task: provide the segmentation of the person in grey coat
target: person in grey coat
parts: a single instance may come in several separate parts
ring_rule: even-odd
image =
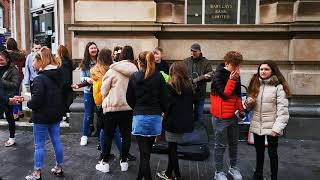
[[[265,136],[267,136],[268,146],[268,151],[270,160],[271,174],[271,180],[277,180],[278,168],[278,156],[277,152],[278,144],[278,137],[283,134],[283,130],[287,125],[289,119],[288,102],[287,98],[291,93],[287,82],[274,61],[268,60],[261,63],[258,68],[258,72],[252,76],[248,89],[248,97],[245,102],[246,109],[253,109],[253,112],[250,126],[250,130],[254,135],[254,141],[256,152],[256,169],[253,176],[253,180],[262,180],[263,178],[264,150],[265,152]]]

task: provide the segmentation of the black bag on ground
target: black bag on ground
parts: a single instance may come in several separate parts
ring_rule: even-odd
[[[185,133],[183,137],[183,141],[182,142],[178,144],[177,154],[180,159],[190,160],[201,161],[206,159],[210,156],[209,143],[208,132],[206,127],[203,123],[199,122],[195,122],[194,130],[190,133]],[[168,146],[167,142],[162,142],[160,143],[154,144],[153,148],[152,149],[152,153],[167,154],[168,152]]]

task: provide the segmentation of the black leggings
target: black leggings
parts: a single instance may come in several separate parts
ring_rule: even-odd
[[[6,119],[9,125],[10,138],[14,138],[15,136],[15,128],[16,130],[15,122],[13,114],[13,107],[11,106],[6,106],[5,111]]]
[[[177,143],[175,142],[168,142],[168,165],[167,167],[166,174],[168,177],[172,177],[172,173],[174,170],[175,176],[176,177],[181,177],[179,167],[179,163],[177,155]]]
[[[140,154],[140,159],[139,170],[137,180],[142,180],[143,178],[146,180],[152,180],[152,178],[150,166],[150,156],[152,148],[153,142],[154,144],[155,137],[148,137],[140,136],[136,136],[137,141],[138,143]]]
[[[108,162],[110,158],[110,154],[112,142],[115,132],[114,134],[115,130],[119,125],[120,132],[122,139],[122,147],[121,158],[122,162],[128,161],[127,160],[127,159],[131,143],[131,137],[132,123],[133,111],[120,111],[116,112],[107,112],[104,117],[103,121],[104,131],[104,147],[101,148],[106,150],[103,153],[103,160],[104,162]]]
[[[278,156],[277,152],[278,144],[278,137],[267,136],[268,146],[268,152],[270,160],[271,174],[271,180],[277,180],[278,168]],[[265,136],[261,136],[254,134],[254,143],[256,151],[256,169],[255,174],[259,176],[262,176],[263,174],[264,156],[265,152]]]

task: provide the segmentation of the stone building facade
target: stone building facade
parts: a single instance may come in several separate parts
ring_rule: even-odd
[[[288,81],[294,97],[290,101],[290,113],[291,117],[286,135],[290,138],[309,139],[320,139],[317,132],[320,125],[319,117],[320,81],[320,0],[29,0],[20,1],[10,1],[14,11],[12,23],[14,27],[13,37],[16,38],[21,48],[30,50],[33,39],[40,39],[42,43],[51,48],[54,53],[57,45],[62,44],[66,46],[72,54],[72,58],[79,62],[82,57],[86,43],[90,41],[96,42],[99,48],[112,48],[117,45],[133,45],[136,57],[140,51],[151,50],[158,46],[164,49],[164,59],[170,62],[179,61],[190,56],[190,45],[196,42],[201,44],[203,53],[211,62],[214,67],[223,60],[224,54],[231,50],[237,50],[243,54],[245,62],[241,69],[242,84],[247,85],[253,73],[257,72],[257,65],[264,60],[275,60]],[[74,70],[74,81],[79,83],[79,70]]]
[[[190,55],[189,48],[192,43],[197,42],[201,44],[204,55],[215,65],[222,60],[225,53],[230,50],[236,50],[243,53],[245,61],[242,73],[243,84],[247,84],[252,74],[256,72],[257,64],[263,60],[269,59],[277,61],[289,82],[294,95],[320,95],[320,75],[319,71],[320,49],[320,0],[264,0],[258,1],[256,12],[256,24],[187,24],[190,15],[186,6],[191,7],[193,0],[80,0],[34,0],[30,1],[15,1],[16,32],[14,36],[19,42],[22,48],[30,49],[31,40],[42,36],[34,32],[35,27],[44,32],[43,36],[49,38],[45,42],[54,49],[59,44],[65,44],[72,54],[72,58],[78,60],[82,58],[85,45],[88,41],[95,41],[100,48],[112,48],[116,45],[133,45],[136,55],[143,50],[151,50],[158,45],[164,49],[164,59],[171,61],[181,60]],[[35,25],[35,17],[52,12],[51,19],[51,29],[46,25],[39,23]],[[209,6],[214,8],[215,4]]]

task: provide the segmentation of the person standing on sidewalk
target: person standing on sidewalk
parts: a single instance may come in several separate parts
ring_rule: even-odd
[[[90,69],[95,65],[97,61],[98,51],[99,51],[97,45],[93,42],[88,42],[85,48],[84,56],[80,64],[81,71],[80,76],[81,83],[86,82],[91,85],[89,85],[84,88],[84,92],[83,96],[84,102],[84,114],[83,118],[82,135],[80,142],[81,147],[82,146],[86,146],[87,145],[90,128],[90,124],[91,120],[93,120],[95,106],[92,91],[92,85],[93,81],[91,77],[90,76]]]
[[[70,112],[69,108],[73,101],[73,91],[72,86],[71,88],[73,78],[72,74],[74,69],[73,62],[69,56],[69,54],[68,50],[65,46],[61,45],[59,45],[57,51],[56,58],[59,58],[62,63],[61,67],[59,68],[62,73],[63,77],[63,91],[64,107],[64,111],[65,111],[63,119],[67,122],[69,122]]]
[[[33,44],[33,46],[31,52],[27,57],[25,62],[24,77],[23,84],[25,85],[26,91],[32,93],[33,81],[37,75],[37,73],[36,71],[32,66],[33,61],[34,57],[36,54],[41,48],[42,47],[39,41],[37,40],[35,40]],[[29,122],[30,123],[32,123],[32,119],[30,117]]]
[[[239,129],[238,120],[235,115],[235,111],[240,111],[240,113],[244,115],[244,110],[241,99],[240,65],[244,61],[242,56],[239,52],[233,51],[229,51],[224,57],[224,63],[222,63],[217,66],[215,75],[212,81],[211,88],[211,93],[210,97],[211,103],[211,108],[212,118],[215,129],[215,137],[214,156],[216,169],[215,176],[215,180],[228,180],[224,172],[223,164],[224,164],[223,158],[226,147],[229,146],[230,168],[229,166],[228,174],[232,176],[234,180],[243,180],[239,170],[237,166],[238,156],[238,149]]]
[[[35,147],[34,162],[34,169],[33,173],[25,177],[26,180],[37,180],[42,179],[41,173],[45,156],[45,150],[46,138],[49,132],[50,139],[54,149],[56,161],[56,165],[51,169],[51,173],[56,176],[62,176],[63,174],[62,166],[64,162],[63,157],[63,149],[60,138],[60,125],[63,115],[63,101],[62,92],[63,80],[61,72],[58,68],[61,64],[61,62],[54,58],[49,48],[43,47],[36,55],[32,65],[40,74],[34,79],[31,100],[27,102],[27,107],[33,110],[32,116],[33,122],[33,131]]]
[[[119,127],[122,140],[122,150],[121,154],[120,165],[121,171],[128,171],[128,155],[131,143],[131,135],[130,133],[132,125],[132,117],[133,113],[132,109],[128,104],[126,100],[126,93],[128,85],[129,78],[134,72],[138,71],[137,67],[130,61],[133,57],[133,50],[131,46],[124,46],[121,53],[120,57],[120,61],[113,64],[109,66],[109,69],[106,73],[103,78],[101,89],[101,93],[103,97],[102,105],[104,116],[103,124],[104,128],[104,147],[101,149],[105,149],[102,160],[96,165],[96,170],[103,172],[109,172],[110,170],[109,166],[111,146],[113,137],[115,133],[116,128]]]
[[[34,78],[37,76],[37,73],[32,66],[33,60],[35,55],[41,48],[42,47],[39,41],[37,40],[35,40],[33,44],[33,47],[30,54],[27,57],[25,63],[24,75],[24,79],[23,82],[26,88],[27,92],[31,92],[32,90],[32,86]]]
[[[154,54],[155,60],[156,70],[160,72],[161,71],[162,71],[166,74],[169,74],[169,66],[167,62],[165,62],[162,58],[163,53],[163,49],[159,47],[156,47],[153,52]]]
[[[130,78],[126,95],[126,98],[129,105],[134,111],[132,126],[132,135],[135,135],[138,143],[140,154],[140,159],[139,170],[138,175],[136,179],[139,180],[145,179],[146,180],[151,180],[152,178],[150,166],[150,156],[153,143],[154,143],[155,137],[161,134],[162,125],[161,118],[161,114],[166,111],[167,103],[167,89],[166,84],[162,76],[159,72],[155,70],[155,61],[153,53],[148,51],[144,51],[139,54],[138,63],[139,71],[133,74]]]
[[[253,180],[263,180],[263,170],[265,146],[265,136],[267,136],[268,146],[268,152],[270,160],[271,180],[277,180],[278,168],[278,155],[277,151],[278,145],[278,137],[283,134],[283,130],[287,125],[289,119],[288,102],[287,97],[291,95],[288,84],[275,62],[268,60],[261,63],[258,68],[258,72],[252,76],[248,89],[248,97],[245,102],[246,107],[253,110],[250,127],[250,132],[254,133],[254,143],[256,151],[256,169],[253,176]]]
[[[194,86],[194,92],[195,90],[193,105],[194,103],[194,117],[195,121],[200,121],[200,123],[203,119],[203,115],[204,105],[206,94],[206,88],[207,82],[210,82],[212,78],[212,74],[211,72],[213,71],[211,65],[208,60],[204,57],[203,56],[201,51],[201,47],[198,43],[194,43],[191,47],[191,57],[186,58],[183,62],[187,65],[188,69],[188,75],[190,79],[191,79]]]
[[[3,90],[8,97],[12,97],[16,94],[16,90],[17,90],[20,83],[19,82],[19,74],[18,70],[14,64],[11,61],[9,54],[5,49],[4,51],[0,52],[0,79],[2,86]],[[16,130],[15,122],[13,114],[13,106],[11,105],[5,105],[4,111],[6,116],[7,121],[9,125],[9,130],[10,134],[9,138],[5,143],[6,148],[15,144],[15,128]]]
[[[165,136],[168,143],[168,165],[166,170],[157,173],[158,176],[163,179],[180,179],[181,177],[178,158],[177,153],[177,143],[182,142],[184,133],[192,132],[194,127],[193,110],[193,92],[192,85],[188,77],[186,64],[179,62],[171,65],[169,72],[170,78],[168,87],[169,93],[168,102],[168,106],[164,121]],[[175,176],[172,175],[173,171]]]
[[[25,65],[26,56],[24,52],[20,51],[18,48],[17,43],[14,38],[9,38],[6,42],[7,51],[8,51],[10,58],[13,64],[17,67],[19,74],[19,82],[18,86],[16,90],[16,95],[20,96],[21,94],[21,83],[24,77],[22,69]],[[24,117],[24,113],[22,111],[22,104],[18,104],[20,105],[14,105],[13,108],[13,115],[15,120],[18,121],[20,117],[22,118]]]

